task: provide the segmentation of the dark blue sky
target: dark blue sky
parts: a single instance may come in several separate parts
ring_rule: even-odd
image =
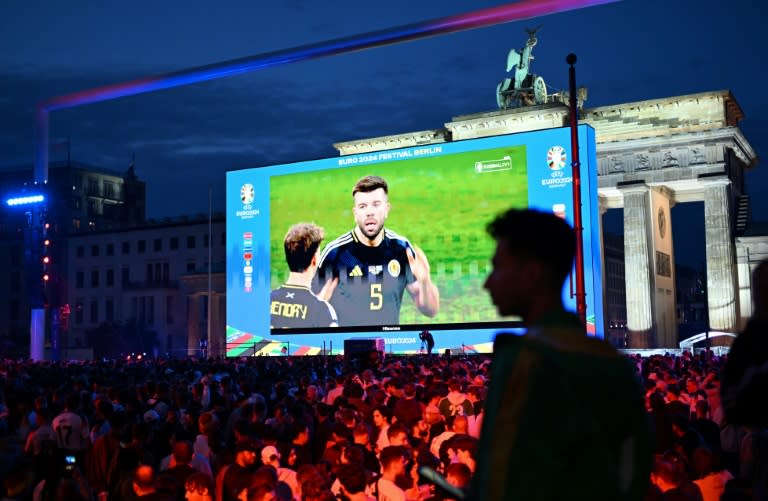
[[[72,159],[123,171],[135,152],[137,174],[147,181],[149,217],[207,211],[207,187],[213,183],[216,210],[224,210],[224,172],[233,169],[336,155],[333,142],[440,127],[456,115],[495,110],[495,85],[504,77],[507,51],[525,43],[524,28],[542,24],[532,70],[556,88],[567,87],[566,53],[578,54],[578,84],[589,88],[588,107],[730,88],[746,115],[740,127],[760,156],[768,152],[768,105],[763,54],[768,46],[765,3],[748,0],[692,1],[626,0],[603,6],[292,65],[241,76],[52,113],[51,140],[70,137]],[[386,2],[281,0],[277,2],[230,1],[217,5],[197,0],[158,2],[139,0],[130,2],[54,1],[3,2],[0,6],[0,167],[32,162],[33,108],[38,100],[120,81],[451,15],[505,3],[491,0],[390,0]],[[760,164],[747,178],[755,219],[768,219],[768,197],[761,196],[768,183],[768,167]],[[61,151],[50,159],[64,159]]]

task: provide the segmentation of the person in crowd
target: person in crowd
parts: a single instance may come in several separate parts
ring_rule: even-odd
[[[660,458],[654,462],[651,474],[651,481],[661,494],[660,500],[669,501],[703,501],[701,492],[698,486],[688,480],[683,468],[674,462],[664,458]]]
[[[375,499],[366,494],[366,490],[368,479],[365,468],[361,464],[351,463],[346,463],[340,468],[338,474],[338,480],[340,487],[340,494],[349,501],[371,501]]]
[[[768,401],[765,397],[768,392],[768,308],[768,260],[763,260],[752,272],[752,290],[755,310],[746,327],[735,339],[729,353],[722,375],[721,393],[725,419],[728,425],[741,428],[736,432],[746,437],[739,441],[740,465],[740,475],[750,479],[757,498],[768,498]]]
[[[251,472],[256,459],[258,444],[250,442],[242,442],[237,445],[234,463],[220,469],[216,478],[216,501],[235,501],[238,497],[242,490],[248,487],[251,479]]]
[[[295,497],[299,495],[299,489],[296,472],[292,469],[283,467],[280,462],[281,456],[277,448],[271,445],[267,445],[262,450],[260,454],[262,463],[263,465],[273,467],[277,473],[278,482],[283,482],[289,487],[292,496]]]
[[[694,451],[693,456],[694,483],[699,487],[702,495],[703,501],[719,501],[724,492],[727,483],[734,478],[732,474],[726,470],[722,468],[713,451],[706,447],[699,447]]]
[[[173,460],[173,466],[167,469],[164,474],[170,476],[174,481],[177,498],[182,499],[185,492],[186,479],[198,471],[192,466],[193,456],[194,454],[192,444],[187,441],[177,441],[174,445],[172,454]]]
[[[388,432],[390,426],[391,414],[391,410],[384,405],[380,405],[374,409],[372,415],[375,428],[376,441],[375,442],[375,450],[380,451],[389,445]]]
[[[414,426],[420,419],[423,413],[423,404],[416,399],[416,385],[412,382],[408,382],[403,385],[403,398],[397,399],[394,405],[392,414],[396,420],[410,428]]]
[[[491,222],[487,230],[496,241],[491,271],[484,285],[501,316],[518,316],[527,329],[527,335],[500,334],[495,337],[492,373],[477,458],[477,468],[470,487],[469,499],[641,499],[646,493],[651,457],[649,431],[642,395],[633,370],[625,358],[606,342],[586,336],[586,327],[580,318],[564,309],[561,291],[574,263],[576,237],[568,222],[552,214],[531,210],[510,209]]]
[[[209,476],[199,472],[196,472],[186,478],[184,486],[185,491],[184,498],[187,501],[213,501],[213,495],[214,491],[213,486],[213,482]]]
[[[371,495],[377,499],[388,501],[406,501],[405,491],[399,487],[396,481],[398,477],[405,474],[408,457],[406,450],[401,446],[392,445],[383,449],[380,454],[380,459],[382,467],[382,471],[381,476],[374,480],[370,486]]]

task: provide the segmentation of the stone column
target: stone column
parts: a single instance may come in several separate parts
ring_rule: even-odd
[[[736,291],[736,273],[734,245],[730,213],[729,179],[724,177],[704,181],[705,227],[707,278],[707,293],[710,330],[736,332],[738,328],[738,303]]]
[[[653,322],[651,268],[649,245],[649,213],[650,197],[649,188],[644,182],[618,186],[624,197],[624,247],[627,326],[630,348],[655,348],[655,332]]]
[[[187,329],[188,333],[187,340],[188,340],[187,344],[188,356],[199,356],[199,343],[201,338],[200,327],[200,298],[197,294],[187,295]]]

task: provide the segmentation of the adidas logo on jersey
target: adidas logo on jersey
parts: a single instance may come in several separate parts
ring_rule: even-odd
[[[359,265],[356,265],[349,273],[350,278],[351,277],[362,277],[363,273]]]

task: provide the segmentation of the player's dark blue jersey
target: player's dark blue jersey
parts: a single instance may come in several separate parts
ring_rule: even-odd
[[[275,329],[290,328],[321,327],[338,327],[338,322],[335,310],[329,303],[320,299],[312,293],[308,287],[285,284],[271,292],[270,312],[271,318],[271,328]]]
[[[369,325],[395,325],[399,323],[399,316],[404,288],[415,281],[411,270],[406,252],[411,246],[407,239],[385,228],[383,241],[377,247],[370,247],[360,242],[353,230],[344,234],[328,244],[324,249],[321,255],[313,289],[317,292],[327,280],[336,277],[340,280],[329,302],[336,308],[340,326]]]

